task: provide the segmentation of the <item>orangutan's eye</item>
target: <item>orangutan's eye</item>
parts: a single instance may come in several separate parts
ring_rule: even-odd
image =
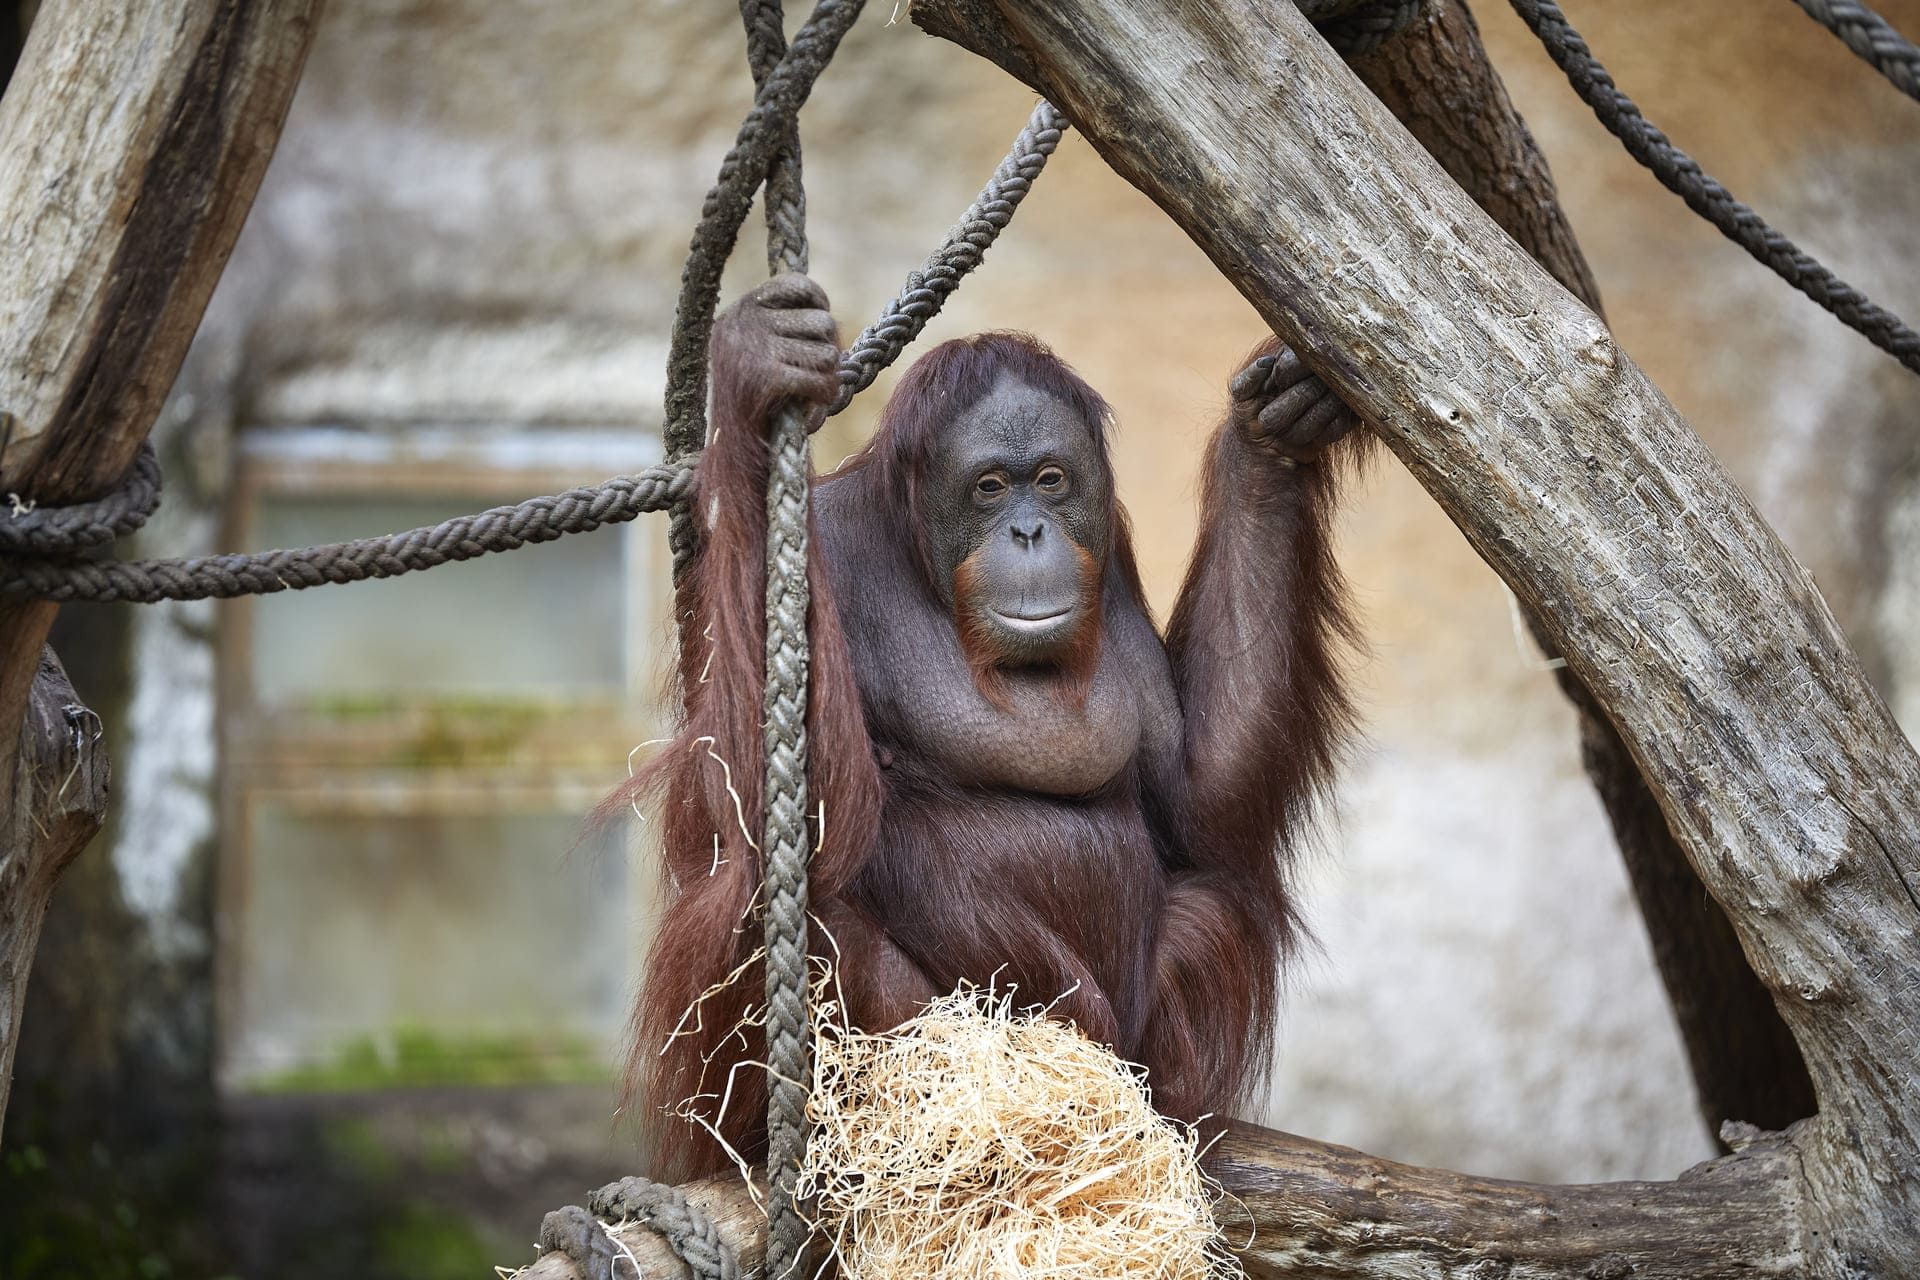
[[[976,496],[985,499],[997,499],[1007,490],[1007,484],[1004,478],[997,473],[988,473],[981,476],[976,483]]]
[[[1067,480],[1064,471],[1056,466],[1048,466],[1041,470],[1036,479],[1037,488],[1050,495],[1057,495],[1065,491]]]

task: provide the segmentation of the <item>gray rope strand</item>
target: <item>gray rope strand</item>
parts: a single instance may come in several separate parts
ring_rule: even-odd
[[[809,1138],[806,1105],[811,1082],[812,1016],[807,968],[808,936],[807,744],[805,723],[809,668],[807,552],[810,456],[806,410],[790,405],[779,412],[770,443],[767,518],[763,711],[763,873],[768,1111],[768,1227],[765,1273],[773,1278],[804,1274],[812,1227],[796,1201],[794,1189]],[[765,186],[769,273],[806,271],[808,255],[797,117],[787,123],[784,148],[773,157]],[[756,84],[763,87],[784,47],[780,0],[740,0]]]
[[[1648,121],[1617,86],[1552,0],[1511,0],[1512,4],[1605,127],[1619,139],[1631,155],[1698,213],[1774,272],[1912,370],[1920,374],[1920,335],[1891,313],[1878,306],[1763,221],[1755,211],[1738,200]]]
[[[811,1227],[796,1205],[794,1188],[807,1143],[806,1103],[812,1077],[812,1027],[808,973],[808,806],[806,718],[809,674],[807,546],[809,490],[809,451],[806,411],[791,405],[778,414],[772,440],[768,495],[765,667],[763,707],[765,770],[762,824],[767,1064],[769,1082],[768,1227],[766,1275],[774,1280],[804,1274]]]
[[[1036,106],[1011,149],[940,248],[908,277],[900,292],[842,356],[839,374],[842,388],[828,413],[839,413],[887,367],[919,335],[966,275],[979,265],[987,251],[1007,225],[1069,126],[1065,116],[1044,99]]]
[[[770,165],[765,188],[768,263],[770,275],[786,271],[805,273],[809,267],[806,231],[806,200],[802,174],[801,151],[796,119]],[[749,63],[757,92],[787,50],[781,0],[739,0],[747,37]]]
[[[1793,0],[1802,10],[1842,40],[1850,50],[1877,70],[1898,89],[1909,97],[1920,100],[1920,50],[1874,10],[1854,0]]]
[[[98,561],[0,557],[0,593],[53,600],[145,603],[264,594],[399,575],[629,521],[646,512],[666,509],[692,491],[698,456],[606,482],[449,519],[440,524],[367,539],[300,549],[179,559]]]

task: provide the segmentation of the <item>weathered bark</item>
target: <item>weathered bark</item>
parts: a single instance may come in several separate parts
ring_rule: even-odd
[[[105,815],[110,770],[100,739],[98,718],[81,704],[51,648],[42,648],[26,715],[18,731],[17,761],[5,828],[0,831],[0,1025],[18,1028],[32,959],[55,881],[99,829]],[[17,1037],[10,1034],[0,1045],[0,1095],[11,1080]]]
[[[1359,410],[1519,597],[1619,732],[1695,871],[1728,917],[1799,1045],[1816,1088],[1821,1114],[1795,1129],[1792,1204],[1810,1275],[1907,1274],[1920,1247],[1920,865],[1920,760],[1869,683],[1815,587],[1679,414],[1617,346],[1599,319],[1514,246],[1287,5],[1223,0],[916,0],[914,21],[1000,63],[1060,106],[1106,160],[1171,215],[1282,336]]]
[[[171,386],[270,158],[310,43],[321,0],[69,0],[38,15],[0,107],[0,414],[0,491],[47,505],[82,501],[108,490],[127,469]],[[17,779],[14,788],[0,788],[0,833],[17,829],[8,801],[20,786],[16,742],[53,606],[0,601],[0,779]],[[22,983],[32,952],[15,937],[16,922],[41,919],[52,880],[29,876],[42,897],[15,899],[16,886],[0,883],[0,952],[17,958]],[[0,1057],[10,1060],[18,1031],[18,1003],[0,1026]],[[8,1079],[0,1075],[0,1112],[4,1112]]]
[[[1491,1180],[1395,1164],[1344,1148],[1239,1124],[1219,1144],[1216,1173],[1224,1193],[1219,1206],[1223,1235],[1253,1280],[1343,1280],[1382,1276],[1453,1276],[1532,1280],[1537,1277],[1632,1277],[1636,1280],[1744,1280],[1798,1274],[1799,1254],[1786,1197],[1790,1153],[1784,1141],[1772,1138],[1733,1156],[1699,1166],[1674,1182],[1550,1186]],[[737,1180],[698,1183],[688,1188],[739,1252],[745,1274],[758,1274],[765,1221]],[[613,1232],[635,1255],[641,1280],[678,1280],[689,1272],[647,1228],[630,1224]],[[521,1280],[572,1280],[580,1274],[568,1258],[550,1254],[519,1274]]]
[[[1555,677],[1578,714],[1583,761],[1606,811],[1648,930],[1654,958],[1682,1034],[1703,1115],[1712,1133],[1729,1119],[1777,1130],[1815,1111],[1812,1082],[1786,1024],[1748,963],[1733,928],[1685,858],[1630,754],[1588,690],[1567,667]],[[1569,291],[1602,315],[1598,288],[1559,202],[1550,169],[1486,56],[1474,19],[1462,0],[1429,0],[1419,17],[1402,35],[1349,65],[1473,200]]]

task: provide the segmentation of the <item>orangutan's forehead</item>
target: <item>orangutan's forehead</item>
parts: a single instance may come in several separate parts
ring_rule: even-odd
[[[940,462],[964,467],[997,458],[1012,463],[1045,457],[1064,460],[1093,458],[1095,452],[1093,428],[1069,401],[1033,387],[1005,373],[987,394],[954,418],[940,434]]]

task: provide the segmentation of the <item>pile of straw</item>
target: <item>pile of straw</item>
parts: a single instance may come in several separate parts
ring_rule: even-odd
[[[1240,1273],[1220,1242],[1211,1212],[1213,1186],[1199,1168],[1194,1134],[1154,1112],[1139,1070],[1042,1011],[1014,1012],[1010,997],[964,988],[888,1035],[826,1031],[819,1041],[811,1110],[816,1127],[799,1189],[814,1197],[818,1220],[834,1246],[843,1280],[1092,1280],[1111,1277],[1198,1280]]]

